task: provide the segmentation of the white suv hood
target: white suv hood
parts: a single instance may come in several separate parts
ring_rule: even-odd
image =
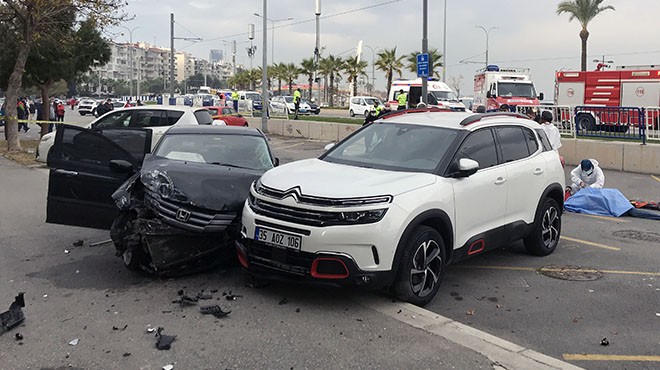
[[[435,175],[424,173],[401,172],[364,168],[326,162],[318,159],[307,159],[280,166],[267,171],[261,178],[261,183],[267,187],[283,191],[299,186],[301,193],[305,195],[332,198],[345,198],[384,195],[396,195],[432,184],[437,180]]]

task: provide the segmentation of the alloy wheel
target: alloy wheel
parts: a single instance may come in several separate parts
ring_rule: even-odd
[[[542,219],[542,223],[541,227],[542,231],[541,234],[543,245],[547,248],[551,248],[558,241],[559,237],[559,232],[560,220],[559,216],[558,211],[555,207],[549,207],[545,212]]]
[[[419,245],[413,255],[412,266],[410,273],[410,281],[413,293],[419,297],[424,297],[433,292],[435,287],[439,282],[443,267],[442,252],[439,245],[432,239],[423,242]]]

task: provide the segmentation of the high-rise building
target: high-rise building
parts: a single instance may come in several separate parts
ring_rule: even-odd
[[[212,49],[210,50],[209,59],[210,63],[216,63],[224,60],[224,55],[223,50],[217,49]]]

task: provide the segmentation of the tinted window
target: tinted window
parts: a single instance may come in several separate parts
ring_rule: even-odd
[[[235,114],[233,108],[223,108],[222,111],[222,115],[231,115]]]
[[[541,140],[543,151],[548,151],[552,150],[552,146],[544,130],[540,128],[535,130]]]
[[[173,125],[183,116],[183,112],[179,111],[167,111],[167,115],[168,125]]]
[[[539,146],[537,141],[536,136],[533,131],[529,130],[530,129],[523,128],[524,135],[525,135],[528,148],[528,152],[530,156],[531,155],[533,154],[538,150]]]
[[[130,111],[119,111],[107,115],[92,125],[92,128],[97,129],[115,128],[128,127],[130,123],[132,112]]]
[[[495,143],[491,129],[483,129],[471,133],[464,141],[457,154],[457,159],[466,158],[478,161],[480,169],[491,167],[497,164],[497,157]]]
[[[53,154],[58,156],[61,160],[105,167],[109,166],[109,161],[115,159],[122,159],[127,160],[133,163],[134,161],[129,155],[118,146],[111,141],[101,135],[91,131],[79,129],[74,129],[63,126],[64,129],[62,141],[59,151],[54,151]],[[120,130],[122,131],[131,131],[129,130]]]
[[[496,129],[498,133],[503,162],[509,162],[518,160],[529,156],[528,147],[527,147],[525,135],[520,127],[497,127]]]
[[[131,127],[151,127],[168,126],[168,121],[166,116],[163,111],[157,110],[153,111],[149,110],[140,110],[135,112]]]
[[[195,112],[194,113],[195,117],[199,125],[211,125],[213,120],[208,110],[199,110]]]

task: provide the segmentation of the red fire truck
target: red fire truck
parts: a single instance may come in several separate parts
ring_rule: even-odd
[[[576,110],[575,121],[577,127],[589,131],[613,131],[626,132],[631,125],[638,125],[643,114],[639,113],[643,108],[660,106],[660,66],[648,65],[650,66],[620,66],[610,71],[601,70],[591,71],[557,71],[556,76],[555,104],[581,108]]]

